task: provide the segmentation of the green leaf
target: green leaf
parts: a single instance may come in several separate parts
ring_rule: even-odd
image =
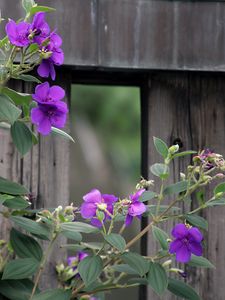
[[[128,252],[129,253],[124,253],[121,257],[122,261],[123,261],[127,264],[133,269],[138,272],[139,275],[142,276],[143,276],[148,272],[149,268],[149,262],[142,256],[136,253]]]
[[[36,14],[38,12],[50,12],[55,11],[55,9],[50,7],[44,6],[39,6],[35,5],[37,6],[33,6],[30,11],[30,15]]]
[[[173,158],[181,157],[189,155],[196,154],[197,152],[196,151],[188,150],[187,151],[179,152],[180,153],[175,153],[173,156]]]
[[[155,226],[152,226],[152,231],[154,239],[158,241],[160,244],[163,250],[167,250],[168,248],[168,241],[166,241],[170,238],[169,237],[166,232],[159,228]]]
[[[118,272],[125,273],[131,275],[136,275],[139,273],[136,271],[127,264],[121,264],[119,265],[113,265],[111,268],[116,271]]]
[[[8,96],[16,105],[21,105],[25,104],[29,105],[29,104],[32,100],[32,96],[29,94],[21,93],[17,92],[14,90],[7,87],[4,87],[2,91],[3,93],[4,94]]]
[[[112,246],[118,250],[120,251],[118,252],[124,252],[126,247],[126,242],[122,236],[118,234],[112,233],[108,235],[104,235],[104,239]]]
[[[41,81],[37,78],[33,76],[29,75],[22,74],[17,77],[13,79],[15,79],[24,80],[22,81],[28,82],[41,83]]]
[[[184,216],[185,218],[191,225],[196,226],[204,230],[208,230],[208,223],[204,218],[194,214],[188,214]]]
[[[150,266],[148,276],[148,281],[153,290],[159,295],[163,294],[166,290],[168,286],[168,278],[165,269],[158,263],[156,263],[150,262]]]
[[[12,229],[10,235],[10,243],[17,256],[21,258],[33,258],[37,260],[37,261],[41,261],[43,254],[42,248],[41,247],[37,241],[33,238],[22,233],[13,228]]]
[[[6,45],[9,41],[8,36],[5,36],[4,38],[0,40],[0,48],[1,48]]]
[[[21,110],[14,105],[9,97],[3,94],[0,94],[0,120],[2,121],[6,121],[12,124],[18,119],[22,112]]]
[[[29,193],[27,189],[21,185],[17,183],[15,183],[1,177],[0,178],[0,193],[8,194],[13,195],[25,195]]]
[[[88,256],[78,264],[78,271],[86,286],[92,283],[93,282],[98,278],[101,273],[103,269],[103,263],[100,257],[98,256],[96,256],[92,257]]]
[[[181,181],[179,182],[178,182],[174,184],[170,185],[165,188],[163,192],[165,196],[166,195],[178,194],[187,190],[188,185],[188,181]]]
[[[155,147],[158,153],[162,156],[163,156],[164,159],[167,158],[168,154],[168,148],[165,142],[158,138],[154,137],[153,138]]]
[[[33,287],[33,283],[28,279],[24,279],[22,280],[1,280],[0,283],[0,294],[1,294],[8,298],[6,299],[15,300],[28,300],[30,297]]]
[[[34,0],[22,0],[22,5],[25,10],[27,14],[29,13],[31,9],[35,4]]]
[[[151,200],[157,196],[157,194],[155,192],[151,191],[146,191],[143,193],[142,194],[139,199],[141,202],[145,202]]]
[[[55,289],[51,289],[36,295],[31,299],[36,300],[53,300],[51,299],[58,300],[70,300],[72,295],[72,291],[71,290]]]
[[[215,266],[207,259],[201,256],[196,256],[192,254],[190,262],[189,261],[188,265],[196,267],[211,268],[215,268]]]
[[[85,242],[82,242],[81,245],[82,245],[86,248],[94,250],[99,250],[103,247],[103,243],[99,242],[87,242],[89,243]]]
[[[12,209],[24,209],[30,206],[30,205],[24,198],[20,197],[12,197],[14,198],[6,199],[3,204],[4,206],[9,208]]]
[[[221,183],[217,185],[214,190],[214,195],[218,194],[219,193],[225,193],[225,183]]]
[[[219,198],[221,199],[217,199],[213,201],[211,201],[207,203],[206,204],[207,207],[220,206],[221,206],[225,205],[225,198]]]
[[[49,236],[50,230],[47,226],[41,223],[38,223],[27,218],[18,216],[11,216],[10,219],[11,220],[17,225],[25,230],[30,233],[47,237]]]
[[[159,163],[155,163],[157,164],[153,164],[150,168],[151,172],[156,176],[161,178],[162,179],[167,179],[169,175],[169,167],[167,165]]]
[[[66,222],[68,223],[63,223],[60,225],[62,230],[70,231],[74,232],[89,233],[95,233],[99,231],[99,229],[91,225],[81,222]]]
[[[59,129],[54,127],[51,127],[52,133],[59,136],[63,137],[63,138],[71,141],[75,143],[74,139],[68,134],[62,130]]]
[[[128,279],[127,283],[128,285],[130,284],[134,284],[136,283],[140,285],[148,285],[149,283],[147,279],[143,278],[139,278],[141,277],[137,278],[134,278]]]
[[[26,258],[22,259],[19,259],[13,260],[7,263],[4,269],[2,277],[2,280],[9,279],[24,279],[29,277],[33,275],[37,270],[40,262],[33,258]]]
[[[177,280],[173,278],[168,278],[169,282],[168,283],[168,289],[169,291],[177,296],[190,300],[201,300],[201,299],[193,288],[187,284],[181,281]]]
[[[67,238],[73,240],[78,241],[76,242],[81,242],[82,240],[82,236],[79,232],[64,230],[60,232],[62,233],[61,234]]]
[[[25,123],[24,123],[20,121],[16,121],[11,127],[11,135],[14,143],[17,149],[21,154],[22,156],[26,154],[31,148],[33,144],[33,138],[32,133]]]

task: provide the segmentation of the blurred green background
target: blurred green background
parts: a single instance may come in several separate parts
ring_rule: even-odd
[[[71,145],[71,174],[70,172],[71,201],[78,207],[82,202],[82,196],[94,188],[98,188],[103,193],[112,193],[121,198],[127,196],[134,191],[136,183],[139,181],[141,173],[140,168],[141,163],[140,116],[140,91],[138,87],[79,85],[72,85],[70,117],[71,133],[76,142]],[[138,289],[127,290],[125,291],[115,291],[110,295],[105,296],[107,300],[122,299],[127,296],[131,300],[136,300],[138,297]],[[140,221],[136,220],[126,234],[126,239],[129,239],[136,235],[140,228]],[[136,245],[136,251],[139,251],[139,245]]]

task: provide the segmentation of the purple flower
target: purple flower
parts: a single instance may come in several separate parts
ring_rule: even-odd
[[[67,262],[68,266],[72,267],[73,271],[76,271],[78,265],[80,261],[81,261],[88,256],[88,254],[84,252],[80,251],[76,256],[71,256],[67,258]]]
[[[15,21],[11,20],[6,24],[6,32],[11,43],[12,44],[18,47],[22,47],[26,46],[30,44],[30,40],[29,37],[31,25],[28,23],[23,21],[18,23],[18,25]]]
[[[35,89],[35,93],[32,96],[33,99],[40,104],[43,104],[50,103],[54,104],[65,97],[65,92],[61,87],[57,86],[50,86],[48,82],[44,82],[44,83],[37,85]]]
[[[141,216],[146,210],[146,206],[141,202],[139,200],[140,197],[145,190],[146,189],[140,189],[135,193],[130,195],[129,197],[130,199],[126,205],[128,205],[128,211],[127,216],[125,221],[125,225],[128,226],[132,223],[133,219],[135,216],[139,218],[141,218]]]
[[[119,199],[113,195],[107,194],[101,194],[99,190],[95,189],[94,189],[91,191],[83,197],[84,202],[81,206],[81,209],[80,209],[82,217],[87,219],[91,219],[91,223],[95,226],[100,227],[102,226],[102,223],[98,220],[96,215],[98,210],[103,211],[105,214],[105,218],[103,221],[107,220],[105,219],[110,219],[110,215],[113,214],[113,204]]]
[[[50,103],[43,104],[39,104],[38,107],[32,109],[31,112],[31,117],[32,123],[37,125],[38,126],[37,131],[43,135],[48,135],[51,131],[51,127],[53,126],[57,128],[62,128],[65,126],[68,110],[66,103],[59,101],[58,103],[54,104],[48,104]]]
[[[62,40],[60,36],[54,32],[52,32],[49,37],[48,36],[49,41],[48,45],[43,48],[42,51],[51,53],[51,56],[47,59],[43,59],[37,71],[40,76],[46,78],[50,76],[51,76],[52,80],[55,80],[56,75],[54,65],[55,65],[59,66],[63,64],[64,60],[64,53],[62,49],[60,48],[62,44]],[[45,39],[43,39],[42,43],[43,43]]]
[[[188,227],[181,223],[179,224],[178,224],[173,228],[171,233],[175,239],[170,243],[169,251],[171,254],[176,253],[176,259],[178,262],[185,263],[189,262],[191,258],[192,253],[197,256],[201,256],[203,252],[202,246],[201,243],[203,239],[203,237],[201,233],[198,228],[194,227]]]
[[[43,12],[39,12],[34,15],[33,21],[31,25],[31,30],[34,36],[34,38],[33,39],[35,43],[39,44],[39,42],[48,36],[50,32],[50,28],[48,24],[45,20],[45,13]]]

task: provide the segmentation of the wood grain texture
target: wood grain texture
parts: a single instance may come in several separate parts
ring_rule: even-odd
[[[225,134],[225,109],[224,105],[225,85],[225,77],[210,74],[180,73],[161,73],[151,77],[149,95],[149,165],[155,162],[159,157],[152,145],[152,136],[159,136],[170,144],[177,138],[181,140],[183,145],[182,150],[194,149],[198,150],[207,147],[211,147],[216,152],[225,155],[225,144],[224,140]],[[196,288],[204,300],[216,299],[220,300],[224,299],[224,287],[222,282],[225,274],[225,246],[224,242],[225,226],[224,216],[225,208],[208,209],[203,215],[207,218],[209,225],[209,230],[205,235],[206,247],[205,256],[209,258],[215,265],[216,269],[207,270],[203,269],[196,270],[188,268],[188,281]],[[190,159],[186,158],[184,159],[176,160],[171,169],[172,173],[172,178],[168,181],[170,183],[178,179],[179,172],[184,170]],[[153,253],[157,247],[149,234],[148,243],[148,253]],[[159,299],[150,289],[148,292],[148,300]],[[213,186],[207,190],[207,196],[211,195]],[[165,299],[175,299],[175,297],[168,294]],[[172,224],[166,226],[168,231]],[[192,206],[196,206],[194,199]],[[149,178],[154,178],[150,173]]]
[[[58,32],[62,35],[64,40],[65,64],[70,66],[83,67],[146,69],[225,71],[225,60],[224,56],[225,50],[225,1],[187,1],[113,0],[46,0],[44,4],[56,8],[56,12],[48,15],[48,19],[53,28],[57,28]],[[0,6],[3,16],[17,18],[24,14],[20,7],[20,0],[1,0]],[[0,34],[4,32],[4,21],[0,27]],[[36,1],[43,5],[43,0]]]

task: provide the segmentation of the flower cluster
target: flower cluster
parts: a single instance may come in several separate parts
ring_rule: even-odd
[[[62,65],[64,61],[64,54],[62,48],[61,50],[62,41],[61,37],[54,31],[51,32],[48,24],[45,20],[45,12],[39,12],[34,15],[33,21],[30,23],[23,21],[17,23],[13,20],[10,20],[7,24],[5,29],[8,37],[11,44],[17,47],[26,47],[32,44],[36,44],[43,60],[42,60],[38,69],[38,74],[42,77],[50,77],[54,80],[56,76],[54,65]]]
[[[67,258],[67,262],[68,266],[72,268],[73,271],[77,271],[77,267],[80,261],[81,261],[87,257],[89,255],[86,253],[81,251],[75,256],[71,256]],[[77,272],[75,276],[79,276],[79,275]]]
[[[217,168],[224,172],[225,168],[225,162],[222,155],[215,153],[211,150],[209,149],[205,149],[202,151],[197,155],[193,157],[193,161],[197,163],[202,164],[204,169],[206,170],[210,170],[214,168]]]
[[[126,214],[125,225],[127,226],[131,224],[134,217],[138,217],[140,219],[142,215],[146,210],[146,206],[140,201],[140,197],[145,190],[145,189],[138,190],[136,193],[130,195],[129,199],[119,200],[116,196],[108,194],[102,194],[99,190],[95,189],[86,194],[83,198],[84,202],[81,207],[80,211],[83,218],[90,219],[92,224],[98,227],[101,227],[103,223],[107,220],[109,220],[117,214],[120,210],[124,211],[125,208]],[[116,206],[116,210],[114,209]]]

